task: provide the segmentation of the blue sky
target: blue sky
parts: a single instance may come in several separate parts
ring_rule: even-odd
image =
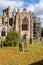
[[[7,8],[9,5],[11,7],[11,11],[13,11],[14,8],[18,9],[18,8],[22,11],[23,8],[26,8],[28,12],[30,11],[34,12],[34,13],[38,18],[39,16],[42,24],[41,25],[43,28],[43,0],[0,0],[0,15],[2,15],[3,9]]]
[[[0,10],[0,15],[2,15],[2,11],[3,12],[1,8]]]
[[[39,0],[24,0],[25,2],[32,3],[34,4],[39,2]]]

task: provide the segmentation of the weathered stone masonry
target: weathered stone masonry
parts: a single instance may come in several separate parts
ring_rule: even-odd
[[[20,35],[21,37],[25,39],[26,37],[26,39],[30,39],[30,37],[33,39],[37,39],[35,38],[40,39],[41,37],[41,33],[40,20],[34,15],[33,14],[30,10],[29,14],[25,8],[24,8],[22,12],[20,12],[19,8],[16,12],[15,8],[12,13],[12,17],[10,17],[10,7],[6,8],[8,9],[3,10],[3,14],[4,15],[0,16],[0,24],[6,26],[5,28],[8,30],[4,30],[6,31],[6,35],[7,37],[7,33],[12,30],[16,30]],[[2,27],[1,29],[2,25],[0,28],[0,37],[1,39],[1,35]],[[6,27],[7,27],[8,28],[6,28]]]

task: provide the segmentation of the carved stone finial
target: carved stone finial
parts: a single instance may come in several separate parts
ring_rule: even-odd
[[[15,7],[13,11],[13,16],[15,16],[16,12]]]
[[[18,8],[17,12],[20,13],[20,10]]]
[[[27,12],[25,7],[23,10],[23,13],[26,13]]]
[[[29,11],[29,14],[32,14],[32,11]]]
[[[9,11],[10,10],[10,6],[8,6]]]
[[[23,11],[26,11],[26,8],[24,8]]]
[[[16,11],[14,7],[13,13],[16,13]]]

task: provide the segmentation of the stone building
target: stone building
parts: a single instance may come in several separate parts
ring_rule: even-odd
[[[21,38],[26,39],[30,39],[30,38],[34,39],[38,38],[36,39],[40,39],[41,35],[41,32],[40,21],[30,10],[29,14],[25,8],[24,8],[22,12],[20,12],[19,8],[16,12],[15,8],[12,13],[12,17],[10,17],[10,7],[6,8],[8,9],[3,10],[3,14],[4,15],[0,16],[0,24],[5,26],[5,28],[8,30],[5,30],[6,34],[5,37],[9,31],[14,30],[15,30],[20,34]],[[0,26],[1,31],[0,29],[0,33],[2,30]],[[1,37],[1,32],[0,34],[0,39]],[[8,28],[6,28],[6,27],[7,27]]]

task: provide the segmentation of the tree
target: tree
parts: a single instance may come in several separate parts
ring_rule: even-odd
[[[9,32],[6,38],[6,44],[9,44],[11,46],[17,46],[17,44],[18,44],[20,39],[20,35],[14,30],[14,31]]]
[[[41,35],[43,38],[43,27],[41,30]]]

